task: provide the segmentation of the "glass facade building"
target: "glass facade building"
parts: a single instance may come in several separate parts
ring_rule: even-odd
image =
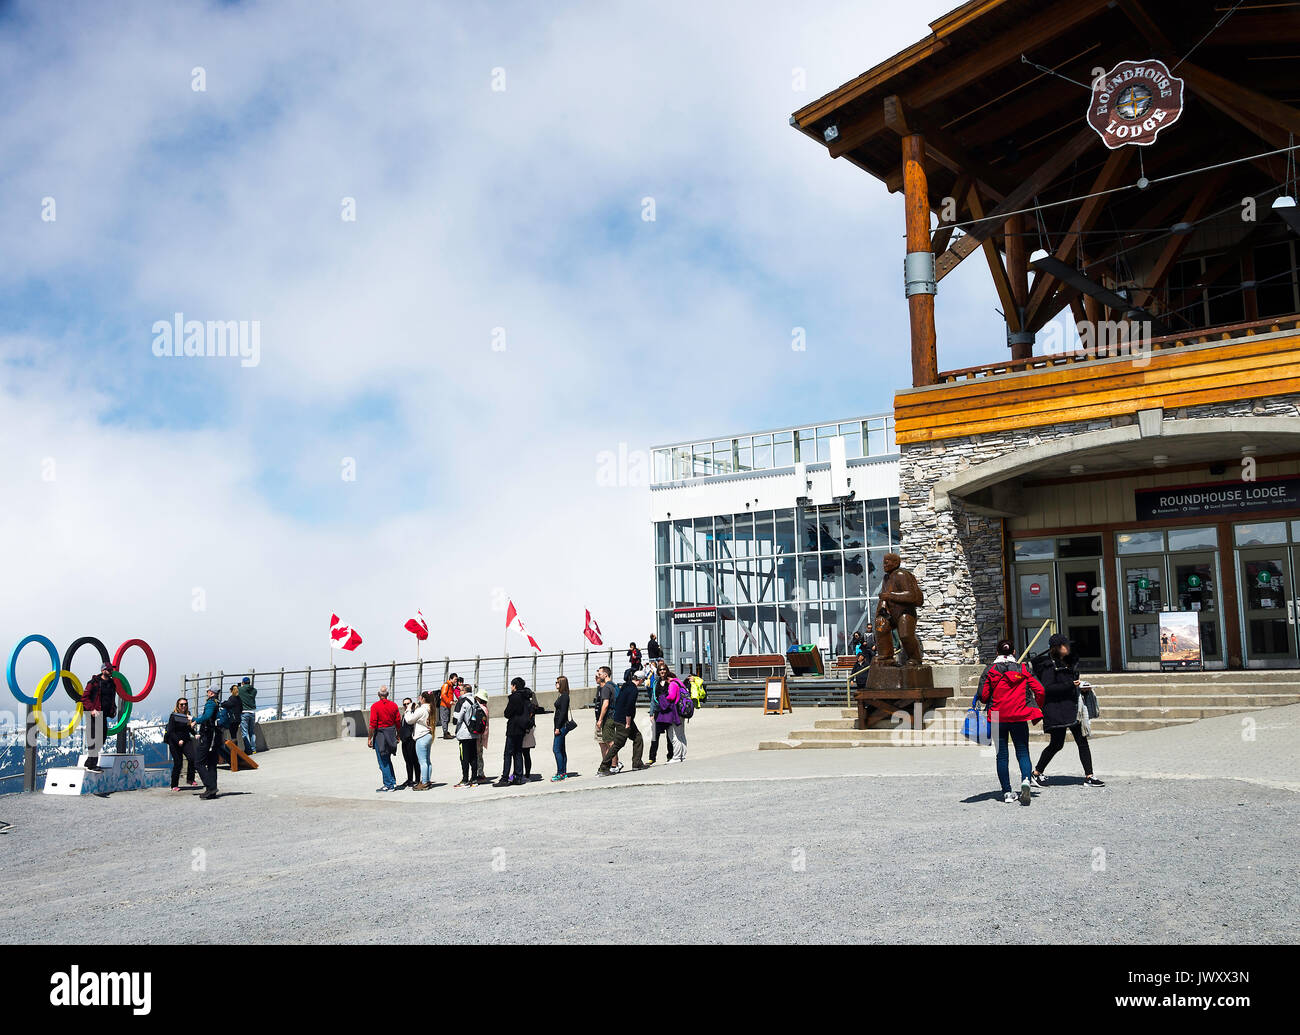
[[[711,670],[732,655],[783,653],[795,643],[821,643],[824,652],[843,653],[854,632],[870,630],[873,595],[878,595],[885,553],[898,550],[900,533],[892,414],[656,448],[654,484],[661,493],[654,529],[656,629],[661,644],[672,659],[688,659]],[[795,484],[795,462],[829,480],[831,438],[844,437],[848,474],[855,475],[871,464],[878,483],[893,486],[875,498],[810,498],[805,487]],[[675,609],[716,608],[716,619],[703,625],[674,626]],[[733,505],[720,513],[724,501]]]

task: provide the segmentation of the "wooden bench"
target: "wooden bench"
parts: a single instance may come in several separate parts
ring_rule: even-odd
[[[766,678],[770,676],[783,675],[786,670],[786,658],[778,653],[770,655],[739,655],[730,657],[728,661],[728,678],[736,679]]]
[[[860,730],[899,724],[893,723],[893,716],[900,711],[907,715],[907,729],[912,727],[912,706],[920,702],[923,715],[934,704],[941,704],[951,696],[949,689],[918,690],[895,689],[887,690],[859,690],[853,695],[858,707],[854,728]]]
[[[856,663],[858,655],[838,655],[832,666],[834,670],[851,670]]]

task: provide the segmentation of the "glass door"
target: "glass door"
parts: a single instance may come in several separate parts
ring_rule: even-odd
[[[1296,654],[1295,616],[1291,598],[1292,574],[1289,549],[1284,546],[1238,550],[1238,568],[1242,616],[1244,661],[1249,666],[1259,667],[1280,662],[1294,661]]]
[[[1017,625],[1014,640],[1017,654],[1023,652],[1045,621],[1051,618],[1058,618],[1055,603],[1053,563],[1039,564],[1017,564],[1015,569],[1016,577],[1015,589]],[[1050,630],[1035,643],[1034,654],[1046,649]]]
[[[1121,557],[1120,562],[1121,584],[1123,588],[1122,614],[1124,658],[1126,664],[1135,667],[1158,667],[1160,662],[1159,613],[1165,605],[1165,559],[1163,555]]]
[[[1218,577],[1217,554],[1210,553],[1171,553],[1169,558],[1173,576],[1172,583],[1177,599],[1170,602],[1174,610],[1198,612],[1199,618],[1201,653],[1203,665],[1208,668],[1221,668],[1225,666],[1221,616],[1218,594]]]
[[[1061,598],[1063,605],[1063,631],[1069,638],[1082,667],[1095,670],[1106,666],[1106,650],[1104,626],[1104,598],[1100,590],[1100,565],[1098,560],[1066,560],[1057,562]]]

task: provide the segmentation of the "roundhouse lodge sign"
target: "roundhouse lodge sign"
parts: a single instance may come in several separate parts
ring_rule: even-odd
[[[1126,145],[1148,146],[1154,143],[1160,131],[1178,120],[1183,111],[1184,81],[1172,74],[1163,62],[1156,58],[1142,61],[1122,61],[1109,72],[1095,80],[1086,119],[1110,150]]]

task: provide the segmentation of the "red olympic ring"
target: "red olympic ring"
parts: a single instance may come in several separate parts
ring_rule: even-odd
[[[132,638],[126,641],[119,646],[113,657],[112,668],[120,672],[122,657],[130,647],[136,646],[142,649],[146,655],[148,662],[148,676],[143,688],[139,693],[133,696],[124,692],[119,681],[117,687],[118,696],[127,702],[136,703],[143,700],[150,692],[154,684],[157,672],[157,668],[155,656],[150,646],[144,640]]]

